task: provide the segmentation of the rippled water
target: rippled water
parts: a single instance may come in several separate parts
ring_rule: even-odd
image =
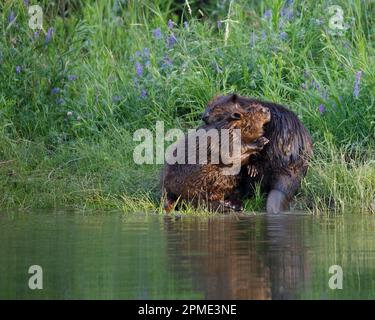
[[[25,213],[0,213],[0,298],[117,299],[287,299],[297,298],[330,299],[353,298],[375,298],[375,217],[350,214],[332,218],[295,214],[273,216],[264,214],[256,215],[233,215],[205,217],[148,215],[144,214],[103,213],[35,212]],[[28,270],[31,265],[40,265],[43,271],[43,290],[30,290],[28,286],[29,277]],[[331,265],[340,265],[343,271],[343,289],[330,289],[328,282],[331,276],[329,269]]]

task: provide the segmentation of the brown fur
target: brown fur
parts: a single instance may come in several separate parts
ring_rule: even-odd
[[[178,199],[190,202],[193,206],[206,205],[212,210],[226,210],[230,208],[237,210],[241,209],[241,203],[235,203],[230,197],[239,186],[240,180],[240,175],[223,175],[223,168],[226,166],[220,161],[219,165],[210,163],[213,154],[220,151],[220,139],[218,146],[208,142],[208,164],[176,164],[170,165],[166,162],[162,176],[162,182],[165,199],[164,206],[167,212],[173,208]],[[237,159],[243,164],[247,163],[250,155],[260,151],[268,141],[263,135],[263,125],[270,120],[270,114],[267,108],[258,105],[248,109],[243,108],[227,114],[219,121],[209,125],[204,125],[198,128],[208,131],[212,129],[222,130],[223,129],[241,129],[241,158]],[[183,139],[179,141],[177,145],[187,145],[187,134]],[[199,143],[197,138],[197,148],[199,151]],[[187,148],[185,153],[187,159]]]
[[[250,191],[250,187],[256,182],[261,182],[263,191],[269,193],[267,204],[267,212],[276,213],[287,209],[289,202],[298,190],[302,179],[305,175],[308,167],[308,161],[312,155],[312,140],[306,129],[294,113],[282,106],[274,103],[262,101],[252,98],[242,97],[234,94],[232,95],[215,97],[207,106],[202,118],[207,124],[211,124],[221,120],[225,115],[231,112],[236,112],[253,104],[259,104],[268,108],[271,113],[271,120],[265,127],[265,132],[264,136],[271,141],[264,150],[250,160],[250,170],[243,171],[243,187],[242,194],[247,195]]]

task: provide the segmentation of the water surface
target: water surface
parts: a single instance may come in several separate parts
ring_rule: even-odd
[[[28,298],[57,299],[290,299],[312,299],[375,298],[375,217],[352,214],[329,218],[303,214],[267,215],[233,215],[204,217],[147,215],[138,213],[129,215],[118,212],[104,213],[86,213],[60,211],[50,212],[35,211],[24,213],[0,212],[0,299]],[[29,277],[28,270],[31,265],[40,265],[43,270],[43,290],[30,290],[28,286]],[[328,283],[331,276],[329,269],[334,264],[343,268],[343,289],[331,290]]]

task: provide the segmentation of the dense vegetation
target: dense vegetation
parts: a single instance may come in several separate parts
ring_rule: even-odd
[[[375,3],[370,1],[254,1],[235,0],[205,1],[123,1],[119,0],[75,1],[64,0],[25,1],[7,0],[0,5],[0,207],[119,207],[126,211],[154,210],[159,208],[158,182],[160,165],[135,165],[133,159],[133,132],[140,128],[155,129],[155,122],[163,119],[166,128],[189,128],[197,125],[205,105],[215,94],[234,92],[284,104],[297,113],[314,139],[315,156],[302,189],[295,202],[295,207],[318,212],[332,210],[336,212],[375,212],[375,10]],[[37,31],[29,28],[28,6],[37,3],[43,8],[43,30]],[[248,210],[262,210],[264,206],[263,196],[259,194],[248,203]],[[334,4],[343,9],[343,21],[332,25],[335,13],[328,8]],[[344,26],[344,31],[334,26],[338,24]]]

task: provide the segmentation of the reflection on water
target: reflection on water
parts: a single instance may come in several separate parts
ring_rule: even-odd
[[[234,215],[203,217],[146,215],[142,214],[125,215],[120,213],[84,213],[54,212],[6,213],[2,212],[0,218],[0,298],[116,299],[272,299],[311,298],[315,299],[344,298],[375,298],[375,223],[373,217],[350,214],[333,218],[322,218],[299,214],[277,215]],[[28,289],[28,268],[32,265],[40,265],[43,269],[44,290],[33,290]],[[329,266],[339,264],[344,271],[343,290],[329,289]]]
[[[205,220],[197,219],[186,221],[165,218],[168,243],[168,251],[174,265],[192,278],[195,291],[202,292],[207,299],[256,299],[289,298],[309,279],[308,254],[308,248],[304,247],[303,235],[300,231],[303,227],[303,222],[312,217],[300,216],[274,216],[264,215],[260,217],[244,217],[238,216],[215,218]]]

